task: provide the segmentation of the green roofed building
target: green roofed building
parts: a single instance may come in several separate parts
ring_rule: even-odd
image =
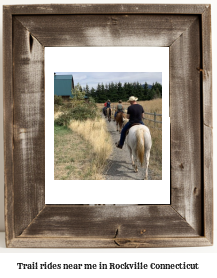
[[[63,99],[68,99],[70,96],[72,99],[72,89],[74,89],[74,83],[73,76],[71,75],[56,75],[54,72],[54,95],[61,96],[62,96]]]

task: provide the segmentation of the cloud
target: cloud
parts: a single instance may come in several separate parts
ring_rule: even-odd
[[[93,88],[92,87],[96,88],[98,84],[99,83],[103,83],[104,85],[112,82],[116,83],[121,82],[122,84],[126,82],[132,83],[134,82],[138,82],[143,84],[146,82],[151,85],[156,82],[162,84],[162,73],[160,72],[70,72],[66,73],[56,73],[59,74],[72,74],[73,76],[75,86],[78,82],[82,87],[84,87],[88,84],[89,88]]]

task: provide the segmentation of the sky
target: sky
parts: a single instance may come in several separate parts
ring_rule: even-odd
[[[90,89],[92,87],[96,89],[98,83],[103,83],[104,85],[112,82],[115,83],[121,82],[123,84],[126,82],[132,83],[134,82],[138,82],[142,84],[146,82],[150,85],[151,85],[156,82],[162,84],[162,73],[160,72],[56,72],[57,75],[69,74],[73,75],[74,83],[76,86],[78,82],[82,87],[86,87],[87,83]]]

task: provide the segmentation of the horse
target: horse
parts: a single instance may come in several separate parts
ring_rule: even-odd
[[[106,119],[107,113],[107,108],[105,106],[103,109],[103,113]]]
[[[137,161],[138,160],[140,161],[141,165],[142,166],[144,162],[144,157],[145,159],[145,176],[144,180],[148,178],[148,168],[149,164],[150,152],[152,145],[152,141],[150,132],[148,127],[141,124],[137,125],[135,125],[130,128],[128,133],[126,137],[126,144],[130,153],[131,158],[133,167],[135,172],[138,172]]]
[[[109,123],[111,120],[111,108],[107,108],[107,112],[106,112],[108,119]]]
[[[113,120],[114,121],[115,121],[114,114],[115,116],[116,108],[114,106],[111,110],[111,116]]]
[[[117,132],[118,130],[120,134],[121,131],[123,126],[124,120],[126,116],[127,115],[123,112],[118,112],[116,115],[115,121],[116,121]],[[119,131],[118,129],[119,127]]]

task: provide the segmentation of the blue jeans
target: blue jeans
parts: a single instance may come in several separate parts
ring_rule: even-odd
[[[132,123],[128,122],[127,122],[125,126],[123,128],[121,132],[121,135],[119,145],[123,146],[124,144],[125,139],[127,130],[132,126]],[[144,125],[144,124],[141,120],[139,123]]]

